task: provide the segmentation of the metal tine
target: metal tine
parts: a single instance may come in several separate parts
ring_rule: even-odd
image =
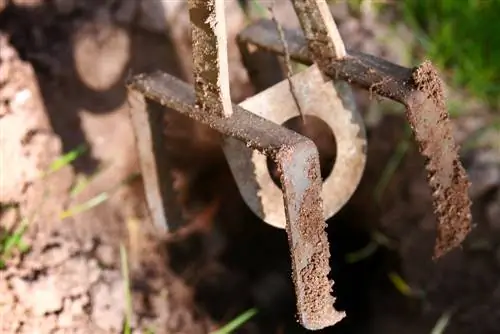
[[[158,103],[144,97],[142,93],[133,90],[129,90],[128,95],[128,99],[131,121],[135,138],[138,157],[146,197],[146,201],[152,221],[156,229],[161,233],[169,233],[174,232],[183,226],[184,222],[182,214],[174,196],[174,189],[172,175],[171,173],[172,169],[170,158],[165,152],[166,140],[164,133],[163,121],[165,109]]]
[[[292,0],[293,5],[298,17],[314,62],[316,63],[323,73],[326,72],[326,68],[330,64],[332,60],[339,60],[345,57],[347,54],[345,46],[330,11],[328,5],[325,0]]]
[[[225,9],[224,0],[189,0],[189,12],[191,24],[193,53],[193,71],[195,83],[196,101],[197,106],[205,112],[222,117],[229,117],[233,114],[230,94],[228,60]]]

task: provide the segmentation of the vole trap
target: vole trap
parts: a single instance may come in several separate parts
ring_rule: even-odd
[[[334,308],[335,298],[331,295],[333,282],[328,279],[330,254],[325,222],[344,206],[357,188],[366,163],[366,135],[363,121],[357,110],[349,83],[405,104],[407,115],[423,155],[427,158],[430,185],[433,191],[435,209],[439,219],[436,254],[440,254],[460,243],[470,228],[470,202],[467,196],[468,181],[458,159],[446,111],[425,84],[425,79],[438,80],[428,63],[411,70],[363,53],[346,51],[325,0],[292,0],[303,31],[282,31],[272,20],[260,20],[250,25],[237,36],[243,61],[253,84],[261,91],[238,105],[232,104],[230,97],[225,23],[224,0],[189,0],[189,6],[193,41],[194,87],[166,73],[139,74],[128,81],[129,101],[149,210],[156,226],[165,232],[172,229],[168,215],[171,192],[171,182],[163,157],[163,113],[175,110],[223,134],[223,149],[240,192],[247,205],[266,223],[287,231],[292,262],[292,277],[295,288],[299,321],[306,329],[315,330],[334,325],[346,315]],[[332,133],[336,148],[335,161],[331,173],[322,181],[318,148],[312,140],[281,125],[296,116],[302,117],[313,116],[324,122]],[[278,82],[265,73],[263,63],[256,63],[256,57],[263,55],[289,55],[293,60],[310,66],[294,75]],[[279,186],[274,182],[268,166],[268,157],[277,164]],[[168,108],[148,108],[148,100]]]

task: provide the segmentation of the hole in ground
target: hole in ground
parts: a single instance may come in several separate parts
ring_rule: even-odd
[[[287,128],[307,137],[313,141],[317,147],[319,155],[321,176],[323,181],[331,174],[335,163],[337,147],[335,137],[329,126],[321,118],[311,115],[304,115],[305,123],[301,116],[296,116],[284,122],[282,125]],[[277,164],[272,158],[268,157],[267,160],[267,167],[270,174],[271,178],[276,185],[281,188],[280,175]]]
[[[220,210],[216,218],[214,227],[209,233],[197,233],[176,243],[168,245],[172,269],[178,273],[191,288],[194,296],[194,309],[206,315],[218,323],[225,324],[250,308],[258,308],[258,314],[234,333],[310,333],[297,323],[295,294],[291,276],[291,268],[289,248],[286,232],[263,223],[244,203],[232,178],[229,168],[226,169],[228,183],[212,175],[204,175],[204,180],[213,180],[218,193],[224,193]],[[366,203],[366,208],[348,204],[334,217],[327,221],[331,256],[330,261],[331,271],[330,278],[335,281],[334,290],[337,309],[345,311],[348,315],[340,324],[317,332],[339,334],[370,333],[372,311],[380,302],[372,296],[380,294],[390,297],[385,291],[392,288],[387,279],[387,272],[398,268],[397,253],[380,246],[376,252],[354,263],[347,261],[348,255],[365,247],[371,242],[371,229],[375,228],[378,220],[369,209],[371,203]]]

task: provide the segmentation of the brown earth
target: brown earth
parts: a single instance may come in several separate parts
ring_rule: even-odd
[[[163,12],[155,1],[70,1],[15,0],[6,5],[0,1],[0,141],[1,162],[0,225],[2,233],[13,229],[22,218],[34,215],[25,238],[31,249],[25,254],[16,254],[0,273],[0,323],[1,333],[122,333],[126,310],[125,282],[120,269],[120,242],[126,243],[131,274],[133,328],[136,333],[146,333],[149,327],[156,333],[208,333],[252,306],[260,312],[237,333],[305,333],[295,321],[295,306],[286,234],[259,221],[242,201],[213,133],[176,114],[170,114],[165,126],[170,144],[166,151],[175,163],[175,182],[187,227],[176,234],[159,238],[146,214],[140,178],[116,188],[123,180],[138,172],[133,136],[128,117],[124,81],[127,74],[160,69],[190,81],[190,54],[186,12],[180,3],[169,5],[167,34],[159,33],[163,20],[155,20],[151,13]],[[500,327],[500,287],[498,283],[500,252],[500,155],[489,149],[470,149],[461,156],[472,184],[474,230],[462,247],[434,262],[432,258],[436,222],[422,158],[412,144],[378,205],[372,195],[390,157],[405,136],[404,121],[400,115],[389,115],[376,122],[368,122],[368,166],[361,185],[351,202],[335,217],[328,221],[332,274],[335,281],[336,308],[347,312],[347,318],[337,326],[321,331],[327,333],[428,333],[447,310],[454,311],[446,333],[496,333]],[[398,61],[392,49],[383,48],[374,40],[374,32],[382,26],[371,18],[355,19],[345,11],[335,12],[347,46]],[[230,46],[233,101],[240,101],[252,93],[234,45]],[[58,156],[84,143],[90,150],[72,164],[42,180],[37,176]],[[387,245],[361,261],[350,264],[348,255],[366,246],[374,229],[382,230],[389,238]],[[61,211],[115,188],[108,200],[91,210],[61,220]],[[483,117],[470,117],[455,121],[456,137],[464,140],[489,120]],[[387,278],[390,271],[398,271],[416,292],[412,297],[402,295]],[[358,92],[357,97],[368,121],[374,109],[393,105],[369,100],[369,92]],[[230,41],[245,23],[236,6],[230,10]],[[95,175],[83,192],[73,197],[69,190],[82,178]],[[287,9],[281,9],[282,16],[287,17]]]

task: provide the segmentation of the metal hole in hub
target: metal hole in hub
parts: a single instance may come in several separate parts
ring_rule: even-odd
[[[302,116],[296,116],[284,122],[282,125],[287,128],[307,137],[313,141],[316,145],[319,153],[321,175],[323,182],[328,178],[332,171],[335,163],[337,147],[335,137],[330,127],[321,118],[311,115],[304,115],[305,123]],[[267,167],[270,174],[271,178],[276,185],[281,188],[280,175],[276,162],[272,158],[268,157],[267,160]]]

